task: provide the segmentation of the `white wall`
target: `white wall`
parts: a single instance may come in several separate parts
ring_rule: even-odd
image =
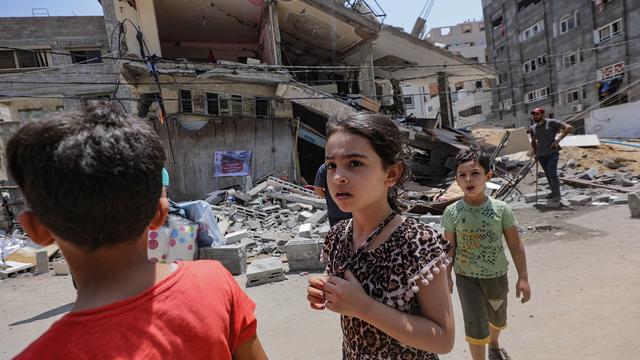
[[[587,116],[585,120],[585,134],[595,134],[602,138],[618,138],[635,139],[640,138],[640,101],[635,102],[598,109],[591,111]]]

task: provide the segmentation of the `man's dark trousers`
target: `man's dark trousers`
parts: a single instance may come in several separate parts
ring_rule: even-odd
[[[559,157],[559,152],[553,152],[553,153],[543,156],[538,157],[538,160],[544,171],[550,187],[551,189],[551,193],[554,199],[561,199],[560,190],[560,183],[559,178],[557,173],[557,169]]]

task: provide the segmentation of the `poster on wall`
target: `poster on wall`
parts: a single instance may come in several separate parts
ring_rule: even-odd
[[[251,150],[240,150],[236,151],[215,151],[214,168],[214,177],[241,176],[247,176],[250,174],[251,154]]]

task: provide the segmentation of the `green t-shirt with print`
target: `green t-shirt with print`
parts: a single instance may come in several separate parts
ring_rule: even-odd
[[[454,264],[454,269],[456,273],[469,277],[485,279],[499,277],[507,273],[508,264],[503,243],[503,230],[510,228],[518,223],[510,207],[505,203],[499,200],[488,198],[481,206],[471,206],[462,199],[446,208],[442,218],[442,225],[446,231],[456,233],[456,246]]]

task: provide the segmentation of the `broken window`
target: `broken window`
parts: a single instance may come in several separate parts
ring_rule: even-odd
[[[538,89],[529,92],[525,94],[525,103],[530,103],[542,100],[547,98],[550,92],[550,87],[546,87]]]
[[[219,99],[218,94],[212,93],[206,93],[206,110],[207,114],[219,116],[220,115],[219,104]]]
[[[413,97],[409,96],[405,96],[404,99],[404,101],[406,108],[414,108],[414,101]]]
[[[518,2],[518,11],[520,11],[530,6],[535,5],[541,2],[541,0],[522,0]]]
[[[74,50],[70,51],[73,64],[80,63],[89,64],[102,63],[103,61],[101,57],[101,50]]]
[[[499,15],[497,18],[492,21],[492,29],[494,32],[499,31],[500,34],[503,35],[505,34],[504,18],[503,15]]]
[[[521,32],[520,37],[520,42],[522,42],[534,37],[544,31],[544,25],[543,21],[539,21],[539,22],[535,24]]]
[[[270,104],[270,99],[268,98],[263,98],[259,97],[257,98],[256,99],[256,106],[255,110],[256,114],[256,117],[262,117],[269,118],[271,117]]]
[[[13,51],[0,51],[0,69],[7,69],[16,68]]]
[[[191,92],[190,90],[180,90],[180,104],[181,112],[186,113],[193,113],[193,102]]]
[[[462,33],[471,33],[472,31],[472,24],[462,24]]]
[[[524,73],[528,73],[536,70],[546,65],[546,55],[543,55],[528,61],[523,65],[523,69]]]
[[[449,27],[444,27],[440,29],[440,31],[442,36],[447,36],[451,35],[451,28]]]
[[[230,101],[229,100],[230,106],[230,113],[229,115],[233,117],[241,117],[243,113],[243,105],[242,96],[240,95],[232,95]]]
[[[48,50],[42,49],[36,50],[20,50],[0,51],[0,69],[32,68],[49,67],[50,65],[50,55]]]

